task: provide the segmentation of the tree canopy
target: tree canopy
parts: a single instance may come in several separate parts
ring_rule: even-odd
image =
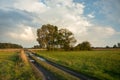
[[[58,39],[60,46],[61,44],[61,48],[65,48],[63,49],[68,50],[72,47],[73,47],[76,42],[76,40],[72,32],[67,29],[60,29],[58,33],[60,37],[59,41]]]
[[[86,41],[85,41],[81,43],[76,46],[76,49],[79,50],[91,50],[91,46],[90,42]]]
[[[43,26],[39,29],[37,29],[37,40],[41,47],[42,48],[53,49],[58,48],[62,48],[66,50],[70,49],[70,47],[71,47],[76,43],[76,39],[74,37],[73,33],[67,29],[59,29],[58,31],[58,27],[53,25],[47,24],[45,25],[41,25]]]

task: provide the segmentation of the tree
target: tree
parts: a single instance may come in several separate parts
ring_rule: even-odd
[[[53,25],[47,24],[48,25],[44,25],[39,29],[37,29],[37,38],[38,36],[37,40],[41,47],[42,48],[47,48],[49,50],[54,50],[56,48],[62,48],[66,50],[68,50],[73,46],[76,41],[76,39],[74,37],[73,33],[70,31],[66,29],[62,29],[58,30],[58,27]]]
[[[70,50],[71,46],[72,48],[73,46],[76,42],[76,40],[72,32],[67,29],[60,29],[59,32],[59,37],[58,41],[60,45],[60,47],[65,49],[66,50]]]
[[[106,46],[106,48],[111,48],[108,46]]]
[[[55,46],[56,40],[57,38],[58,30],[57,26],[52,26],[54,25],[46,24],[48,25],[44,25],[39,29],[37,29],[37,38],[38,36],[37,40],[41,47],[44,48],[48,48],[48,49],[56,47]]]
[[[116,44],[118,45],[118,48],[120,48],[120,43]]]
[[[91,44],[87,41],[85,41],[81,43],[76,46],[76,49],[81,50],[91,50]]]
[[[113,48],[117,48],[117,45],[113,45]]]

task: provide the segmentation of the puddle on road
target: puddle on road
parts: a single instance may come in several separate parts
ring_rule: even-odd
[[[42,61],[46,61],[44,58],[38,57],[36,57]]]

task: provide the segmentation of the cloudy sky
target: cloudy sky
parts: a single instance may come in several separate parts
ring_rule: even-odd
[[[36,40],[36,30],[42,26],[44,24],[52,24],[57,26],[60,28],[66,28],[73,32],[76,38],[78,43],[82,42],[83,41],[89,41],[92,45],[93,46],[98,46],[98,47],[107,45],[112,46],[117,43],[120,42],[120,0],[0,0],[0,42],[8,42],[20,44],[25,47],[31,47],[36,44],[38,44]]]

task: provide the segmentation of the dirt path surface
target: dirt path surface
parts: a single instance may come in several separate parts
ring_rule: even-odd
[[[43,74],[44,75],[44,79],[42,80],[57,80],[57,78],[51,73],[38,64],[37,63],[33,63]]]
[[[40,65],[36,62],[29,56],[28,57],[30,58],[28,58],[33,65],[41,72],[42,72],[43,76],[43,79],[41,80],[58,80],[52,73],[45,69]],[[28,53],[28,52],[27,51],[27,53]]]

